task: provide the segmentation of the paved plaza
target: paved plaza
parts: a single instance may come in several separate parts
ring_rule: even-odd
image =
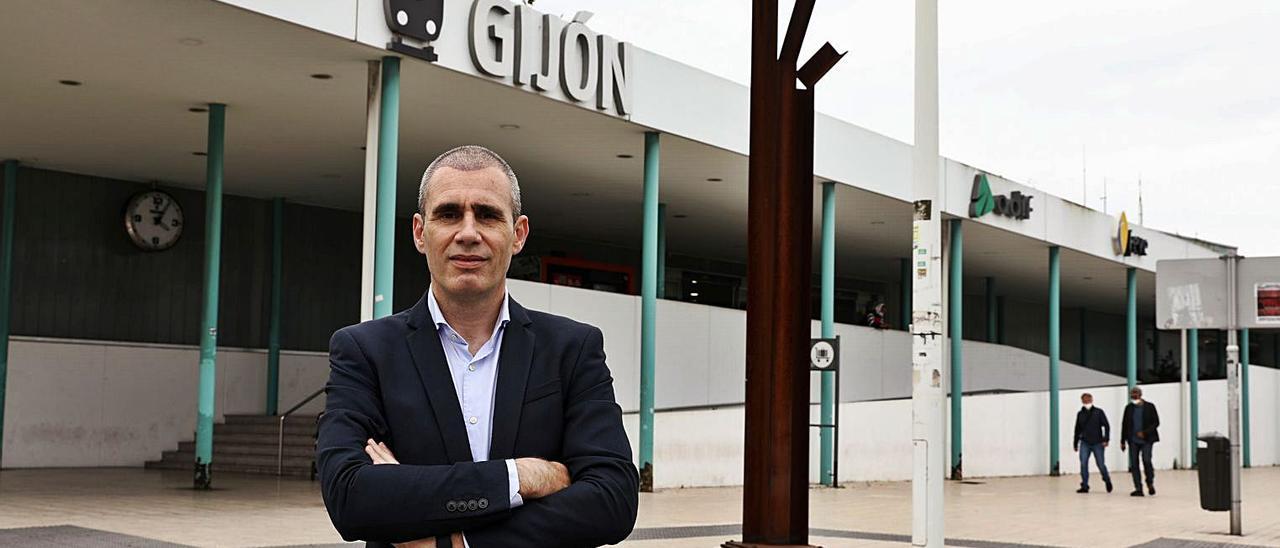
[[[218,475],[214,492],[193,492],[187,473],[133,469],[47,469],[0,471],[0,545],[47,546],[327,546],[342,542],[328,522],[315,482],[247,476]],[[1128,476],[1118,474],[1117,491],[1109,495],[1100,489],[1084,496],[1074,493],[1077,477],[1037,477],[981,479],[965,483],[947,482],[947,545],[985,547],[1016,546],[1130,546],[1184,548],[1217,546],[1224,543],[1280,547],[1280,468],[1271,467],[1244,471],[1244,538],[1226,536],[1227,514],[1199,510],[1195,472],[1171,471],[1158,473],[1158,496],[1139,499],[1128,497]],[[842,489],[813,489],[811,501],[812,542],[827,547],[906,545],[910,529],[910,484],[905,482],[849,484]],[[711,547],[736,536],[740,522],[740,488],[670,490],[641,495],[640,518],[627,548],[664,547]]]

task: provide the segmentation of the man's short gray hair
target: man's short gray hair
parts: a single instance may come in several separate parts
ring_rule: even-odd
[[[444,152],[429,164],[421,180],[418,196],[419,212],[425,215],[425,201],[430,181],[439,168],[446,167],[462,171],[473,171],[496,167],[504,173],[510,183],[513,221],[521,216],[521,196],[517,177],[508,163],[497,153],[485,147],[477,145],[463,145]]]

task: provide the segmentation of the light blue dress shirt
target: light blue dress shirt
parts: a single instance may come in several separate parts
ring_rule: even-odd
[[[489,460],[493,420],[494,400],[501,345],[505,329],[510,320],[509,311],[509,295],[505,295],[497,321],[489,339],[475,355],[471,354],[467,341],[450,326],[441,312],[432,287],[428,292],[428,307],[434,321],[448,364],[466,428],[472,459],[477,462]],[[507,460],[510,507],[515,508],[523,504],[523,500],[519,493],[519,476],[513,459]]]

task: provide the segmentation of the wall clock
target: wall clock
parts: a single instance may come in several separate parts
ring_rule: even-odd
[[[182,233],[184,222],[182,208],[172,196],[162,191],[152,190],[138,193],[130,199],[125,210],[125,228],[132,242],[141,249],[147,251],[159,251],[167,249],[176,244]]]

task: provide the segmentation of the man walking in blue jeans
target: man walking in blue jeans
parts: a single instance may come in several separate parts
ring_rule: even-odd
[[[1105,461],[1105,449],[1109,443],[1110,426],[1104,411],[1093,406],[1093,398],[1091,394],[1085,393],[1081,395],[1082,407],[1076,418],[1073,448],[1079,453],[1080,461],[1081,485],[1076,493],[1089,493],[1089,457],[1093,454],[1108,493],[1112,492],[1113,486]]]
[[[1122,422],[1121,450],[1125,450],[1126,443],[1130,446],[1129,461],[1129,469],[1132,475],[1135,489],[1130,496],[1144,497],[1141,480],[1142,476],[1139,466],[1139,457],[1146,472],[1146,483],[1149,495],[1155,495],[1154,482],[1154,468],[1152,462],[1152,451],[1154,443],[1159,442],[1158,427],[1160,422],[1158,413],[1154,405],[1142,399],[1143,390],[1136,386],[1131,389],[1131,402],[1125,406]]]

